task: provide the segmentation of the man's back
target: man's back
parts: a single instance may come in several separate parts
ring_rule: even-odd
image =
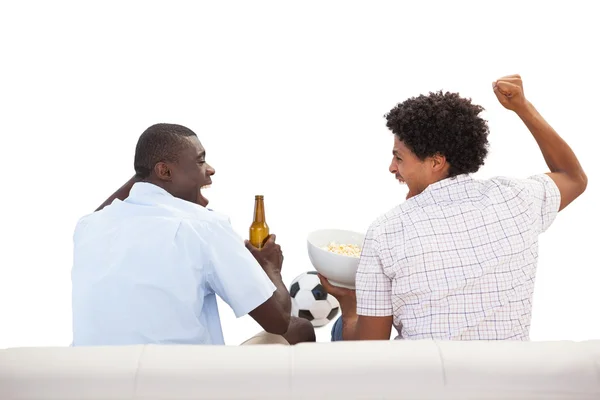
[[[401,329],[401,336],[409,339],[432,338],[465,340],[528,339],[531,314],[531,303],[537,260],[538,235],[550,225],[558,211],[560,195],[556,186],[549,177],[542,175],[526,180],[514,180],[499,178],[486,181],[475,180],[465,174],[452,179],[446,179],[431,185],[426,190],[379,218],[372,226],[366,239],[376,245],[365,247],[378,249],[371,254],[363,254],[357,275],[358,313],[362,315],[394,315],[394,326]],[[387,280],[391,285],[391,299],[384,299],[381,289]]]
[[[79,222],[74,236],[73,301],[74,345],[94,345],[163,343],[224,344],[215,297],[216,293],[232,306],[236,314],[243,315],[270,297],[275,288],[250,253],[240,244],[231,247],[232,241],[238,240],[225,219],[203,208],[173,197],[160,188],[147,183],[135,185],[128,200],[117,201],[103,210],[85,217]],[[237,278],[258,283],[253,293],[244,293],[236,283]]]

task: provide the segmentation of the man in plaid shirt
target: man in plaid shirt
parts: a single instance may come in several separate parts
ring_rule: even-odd
[[[406,201],[377,219],[367,232],[356,276],[356,291],[334,287],[324,277],[320,277],[324,288],[341,302],[342,315],[332,329],[332,340],[389,340],[392,326],[399,332],[397,338],[455,340],[528,340],[538,248],[538,236],[549,227],[559,212],[584,192],[588,180],[572,150],[525,97],[521,77],[513,74],[493,82],[493,90],[502,105],[515,113],[525,124],[538,144],[551,172],[522,179],[499,177],[488,180],[477,180],[469,176],[482,166],[487,153],[488,125],[478,114],[484,109],[453,93],[434,93],[409,99],[398,105],[387,115],[387,126],[394,134],[393,158],[389,169],[401,183],[406,183],[409,189]]]

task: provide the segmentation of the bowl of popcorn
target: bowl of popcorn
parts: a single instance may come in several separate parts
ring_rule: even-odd
[[[308,255],[311,262],[317,272],[327,278],[332,285],[351,289],[355,289],[355,278],[364,239],[364,234],[348,230],[334,229],[321,229],[310,233],[307,238]]]

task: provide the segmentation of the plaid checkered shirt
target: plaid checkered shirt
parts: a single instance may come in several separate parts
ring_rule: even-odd
[[[376,220],[367,231],[356,277],[357,313],[364,316],[393,316],[393,322],[398,334],[397,339],[482,340],[528,340],[532,307],[532,299],[538,254],[538,236],[550,226],[558,212],[560,201],[559,190],[551,178],[544,174],[524,179],[495,178],[488,180],[478,180],[468,175],[461,175],[434,183],[420,194],[407,200]]]

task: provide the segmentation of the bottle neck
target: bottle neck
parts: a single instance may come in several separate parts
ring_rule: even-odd
[[[264,201],[262,198],[255,200],[254,217],[254,222],[265,222],[265,218]]]

